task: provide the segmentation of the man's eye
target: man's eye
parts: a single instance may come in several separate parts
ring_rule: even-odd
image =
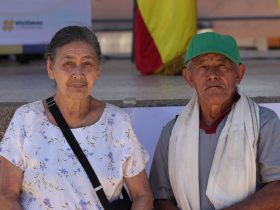
[[[217,67],[219,68],[217,69],[223,70],[227,70],[227,66],[223,64],[219,64]]]
[[[208,68],[209,67],[202,65],[204,66],[200,66],[199,65],[198,70],[207,70]]]
[[[73,66],[73,62],[67,62],[63,64],[66,66]]]

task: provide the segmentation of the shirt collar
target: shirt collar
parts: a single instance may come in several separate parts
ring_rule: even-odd
[[[231,105],[222,113],[220,115],[217,119],[212,125],[208,126],[207,125],[203,120],[200,114],[199,125],[200,129],[202,129],[204,130],[206,134],[215,134],[216,132],[216,130],[221,121],[225,118],[224,117],[228,115],[231,110],[233,104],[239,100],[240,96],[237,91],[234,96],[234,98]]]

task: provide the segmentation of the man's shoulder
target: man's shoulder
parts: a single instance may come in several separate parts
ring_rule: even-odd
[[[172,130],[177,119],[178,115],[176,115],[176,116],[166,123],[164,127],[162,128],[167,131],[171,134]]]
[[[261,126],[267,123],[272,122],[276,120],[277,121],[279,121],[279,117],[278,116],[272,109],[259,105],[260,120]]]
[[[177,115],[169,121],[163,126],[160,136],[158,143],[158,145],[164,145],[164,147],[167,147],[167,151],[168,150],[171,134],[175,123],[177,118]]]

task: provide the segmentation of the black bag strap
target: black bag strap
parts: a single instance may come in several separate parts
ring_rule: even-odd
[[[104,209],[109,209],[109,202],[106,196],[102,186],[99,181],[94,171],[89,162],[75,138],[68,125],[55,102],[53,97],[49,97],[51,98],[46,99],[47,104],[49,109],[53,116],[57,124],[61,130],[71,148],[83,167],[100,201]]]
[[[130,201],[130,198],[125,188],[126,187],[122,187],[122,190],[121,190],[123,198],[125,199],[129,199]]]

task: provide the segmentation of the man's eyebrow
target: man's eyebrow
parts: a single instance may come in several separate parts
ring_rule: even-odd
[[[194,64],[199,65],[203,63],[204,62],[206,62],[214,59],[204,58],[198,58],[196,61],[195,59],[193,63],[196,63]]]
[[[224,57],[219,57],[219,58],[215,60],[220,61],[226,61],[230,62],[230,60],[228,58]]]
[[[61,58],[63,59],[71,59],[75,58],[75,56],[67,55],[66,55]],[[86,55],[81,58],[83,59],[94,59],[94,56]]]

